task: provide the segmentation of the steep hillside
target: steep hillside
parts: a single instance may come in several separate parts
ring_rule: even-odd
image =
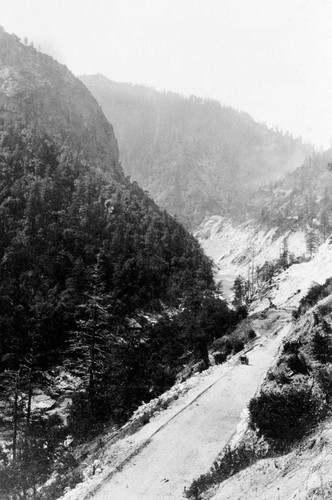
[[[318,500],[331,498],[332,493],[331,474],[332,430],[332,421],[327,421],[322,425],[309,437],[298,445],[295,449],[284,455],[261,460],[227,480],[218,488],[206,494],[203,500],[240,500],[244,498],[248,500],[285,499],[290,500]]]
[[[237,326],[240,332],[252,327],[257,334],[245,351],[249,358],[249,365],[239,364],[239,355],[229,358],[227,362],[213,367],[188,381],[190,389],[185,393],[181,383],[172,388],[173,400],[169,392],[154,402],[156,408],[167,407],[166,411],[154,413],[150,405],[143,405],[137,416],[151,415],[146,425],[130,436],[120,436],[113,442],[109,436],[103,436],[110,445],[104,448],[93,446],[85,465],[85,481],[64,496],[66,500],[86,498],[107,498],[112,495],[126,499],[182,498],[183,486],[187,487],[187,498],[199,500],[232,498],[238,500],[248,498],[264,500],[272,498],[302,499],[329,498],[331,487],[327,457],[331,449],[331,421],[317,421],[326,416],[325,410],[331,405],[331,299],[331,280],[325,281],[332,273],[332,261],[331,242],[326,240],[313,260],[294,265],[274,279],[266,296],[252,304],[255,311]],[[287,404],[280,404],[271,414],[278,422],[278,431],[283,428],[291,430],[296,438],[305,438],[277,448],[272,447],[271,441],[256,435],[248,426],[248,410],[245,405],[256,391],[259,383],[261,390],[287,391],[289,386],[304,389],[299,393],[310,401],[309,406],[290,404],[296,419],[298,415],[293,407],[303,408],[301,425],[294,425],[284,413]],[[305,412],[318,394],[320,406],[314,406],[314,415]],[[210,471],[199,478],[188,488],[192,475],[206,472],[211,465]],[[278,308],[268,308],[268,297],[272,297]],[[299,316],[296,323],[293,318],[292,310]],[[98,474],[93,473],[95,460]],[[194,430],[183,434],[183,428]]]
[[[313,155],[307,158],[303,165],[277,182],[259,189],[248,205],[248,213],[259,222],[267,225],[276,226],[281,230],[311,229],[325,237],[332,232],[332,175],[331,170],[328,166],[332,159],[332,151],[328,150],[322,153]]]
[[[298,228],[281,230],[273,223],[268,227],[254,219],[249,220],[240,224],[222,217],[214,216],[202,223],[195,233],[205,252],[217,266],[216,278],[221,281],[226,298],[232,297],[232,288],[235,278],[239,275],[246,279],[256,277],[258,269],[262,268],[266,262],[271,264],[279,259],[285,249],[285,240],[287,244],[287,252],[292,259],[309,257],[305,241],[305,232]]]
[[[86,500],[90,498],[97,500],[111,499],[136,500],[166,500],[183,498],[183,489],[190,484],[193,477],[209,466],[223,445],[228,442],[241,418],[245,404],[255,392],[262,376],[269,365],[283,339],[289,330],[289,314],[271,311],[267,319],[260,321],[257,317],[256,322],[258,338],[249,348],[250,366],[239,364],[239,356],[235,356],[226,363],[214,366],[186,381],[186,390],[183,383],[177,384],[172,390],[173,400],[167,392],[159,403],[159,408],[163,406],[163,402],[168,401],[167,409],[155,412],[145,426],[130,436],[117,439],[102,450],[90,448],[90,453],[84,466],[86,480],[64,496],[62,500]],[[92,475],[92,464],[96,458],[98,465],[98,474]],[[141,407],[141,413],[150,409]],[[234,396],[229,398],[230,393]]]
[[[268,371],[258,392],[248,405],[247,420],[247,428],[237,440],[216,459],[209,473],[203,476],[192,485],[187,497],[195,500],[212,499],[218,500],[231,499],[238,500],[245,498],[256,500],[263,500],[270,498],[311,500],[331,497],[331,484],[329,455],[331,450],[331,395],[332,345],[331,341],[332,329],[332,286],[330,277],[325,283],[313,285],[301,300],[290,333],[284,342],[277,358]],[[320,252],[329,258],[331,276],[331,261],[330,248],[322,248]],[[280,295],[284,292],[275,290]]]
[[[118,162],[118,149],[112,126],[107,121],[95,100],[82,84],[65,66],[61,65],[48,56],[37,51],[31,46],[24,46],[17,37],[8,35],[0,28],[0,105],[1,127],[6,128],[10,124],[33,125],[36,133],[44,132],[53,140],[69,147],[78,155],[80,160],[85,160],[92,166],[108,172],[118,180],[123,179],[123,175]]]
[[[252,279],[257,277],[257,271],[270,267],[279,263],[284,260],[281,267],[300,260],[308,260],[314,256],[320,246],[332,232],[332,175],[330,165],[332,152],[328,151],[308,157],[303,165],[276,182],[258,189],[247,204],[245,221],[216,216],[206,219],[194,232],[207,254],[218,265],[217,277],[223,282],[225,295],[230,297],[232,285],[237,275],[242,275],[245,279],[250,275]]]
[[[75,472],[76,460],[72,452],[76,446],[108,426],[114,430],[126,421],[142,401],[149,401],[171,386],[185,362],[209,364],[207,347],[216,331],[229,318],[236,323],[237,318],[219,298],[213,280],[212,265],[193,236],[175,219],[157,206],[136,183],[131,184],[124,176],[118,162],[118,151],[112,128],[88,90],[63,66],[1,31],[0,44],[0,445],[0,496],[4,499],[38,493],[38,497],[49,500],[58,498],[66,487],[80,479]],[[53,473],[57,479],[50,489],[39,491],[43,483]],[[65,438],[69,433],[75,441],[67,443]]]
[[[102,106],[107,117],[114,126],[119,143],[121,161],[125,172],[147,189],[158,203],[192,228],[209,215],[234,215],[245,206],[253,190],[271,181],[278,179],[282,174],[299,166],[304,159],[306,148],[300,141],[255,122],[250,116],[214,101],[195,97],[186,98],[172,93],[161,93],[151,88],[134,85],[113,82],[100,75],[80,77]]]

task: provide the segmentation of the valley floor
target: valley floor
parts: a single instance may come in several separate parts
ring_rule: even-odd
[[[249,366],[242,365],[235,361],[215,367],[209,376],[202,380],[201,387],[197,387],[174,403],[177,411],[172,413],[172,408],[168,409],[170,418],[157,428],[158,415],[142,428],[146,437],[137,453],[131,453],[127,458],[123,457],[125,463],[108,475],[101,474],[100,478],[94,478],[94,487],[89,489],[90,495],[79,489],[76,498],[72,491],[66,498],[75,499],[92,498],[96,500],[157,500],[170,499],[174,500],[182,498],[184,487],[189,486],[192,480],[209,469],[217,455],[228,442],[241,422],[241,415],[251,397],[254,395],[266,371],[271,364],[283,339],[288,333],[291,327],[289,314],[282,312],[278,315],[274,311],[275,319],[267,330],[256,341],[249,353]],[[166,418],[161,414],[158,419]],[[280,330],[280,324],[284,325]],[[135,439],[134,435],[129,437]]]

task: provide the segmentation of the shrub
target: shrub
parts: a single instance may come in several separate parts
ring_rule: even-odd
[[[110,396],[97,394],[96,396],[91,397],[88,392],[81,392],[74,395],[68,419],[68,425],[69,431],[74,437],[80,441],[84,441],[88,436],[92,437],[102,430],[104,424],[110,419],[111,405]]]
[[[293,310],[292,313],[292,317],[294,321],[298,320],[298,319],[300,316],[300,311],[298,310]]]
[[[236,313],[237,319],[236,317],[236,322],[238,322],[246,318],[247,318],[248,314],[248,310],[246,306],[242,305],[244,306],[240,306],[237,310]]]
[[[301,346],[302,345],[300,341],[296,341],[294,340],[292,341],[286,341],[283,346],[283,354],[297,354]]]
[[[161,408],[164,410],[168,408],[169,404],[169,401],[165,400],[163,400],[161,404]]]
[[[225,342],[223,352],[224,352],[226,356],[232,353],[233,347],[233,343],[232,339],[228,338]]]
[[[330,336],[323,331],[319,330],[316,330],[311,340],[312,353],[316,360],[322,363],[326,363],[331,360],[332,356],[332,344]]]
[[[249,407],[250,419],[252,427],[267,438],[277,441],[291,442],[299,439],[317,423],[324,414],[326,410],[326,402],[323,394],[320,388],[306,382],[304,383],[295,383],[292,385],[269,391],[263,391],[257,396],[250,400]]]
[[[55,481],[48,485],[43,486],[37,495],[40,500],[56,500],[61,497],[64,493],[66,488],[72,489],[79,483],[83,481],[83,476],[79,471],[75,470],[68,473],[62,475],[58,475]]]
[[[274,381],[276,377],[275,376],[275,370],[269,369],[266,374],[266,380],[270,381]]]
[[[256,333],[253,329],[250,329],[248,333],[248,338],[251,340],[255,338],[256,338],[257,334]]]
[[[317,284],[313,284],[310,288],[305,296],[301,299],[300,304],[301,308],[305,309],[315,304],[322,296],[324,288],[324,285]]]
[[[325,395],[329,404],[332,400],[332,366],[331,364],[327,364],[317,368],[315,373],[316,379],[318,383]]]
[[[285,364],[291,371],[305,375],[309,374],[311,370],[311,366],[306,357],[300,349],[302,345],[301,341],[295,340],[284,342],[282,354],[278,362],[278,365]]]
[[[214,354],[214,360],[216,364],[220,364],[226,361],[227,357],[227,354],[224,352],[218,352]]]
[[[235,354],[243,350],[244,348],[244,343],[243,341],[238,339],[234,339],[232,343],[233,351],[234,355]]]
[[[325,316],[331,313],[332,311],[332,303],[330,300],[328,303],[320,305],[318,308],[318,310],[321,316]]]
[[[301,300],[299,306],[299,311],[301,312],[305,311],[310,307],[317,303],[321,299],[328,296],[332,291],[332,278],[330,278],[325,281],[325,283],[321,285],[316,283],[317,284],[312,285],[307,293]]]
[[[311,368],[306,359],[304,355],[300,352],[301,353],[292,353],[285,357],[284,358],[290,370],[291,370],[295,373],[299,373],[305,375],[309,374]]]
[[[192,500],[201,500],[203,492],[215,484],[220,483],[238,472],[251,465],[257,458],[261,458],[254,448],[250,447],[243,443],[236,448],[234,450],[227,445],[222,456],[215,461],[211,470],[211,471],[198,477],[197,479],[193,481],[189,488],[185,490],[185,497]]]
[[[276,383],[282,385],[289,384],[291,381],[291,375],[289,371],[288,366],[284,363],[279,364],[274,370],[269,372],[268,378],[270,381],[275,380]]]
[[[142,417],[141,422],[143,426],[149,423],[150,421],[150,415],[148,413],[144,413]]]

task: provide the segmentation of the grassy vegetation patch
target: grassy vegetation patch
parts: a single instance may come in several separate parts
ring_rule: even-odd
[[[228,446],[225,448],[223,453],[213,464],[211,470],[207,473],[200,476],[195,480],[192,483],[189,488],[185,489],[184,495],[187,499],[194,500],[198,500],[202,499],[202,494],[211,487],[224,481],[233,475],[251,465],[258,459],[267,457],[271,451],[266,448],[256,447],[244,442],[242,442],[239,446],[233,449]]]

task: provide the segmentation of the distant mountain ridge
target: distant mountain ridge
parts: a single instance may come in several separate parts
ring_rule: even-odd
[[[305,157],[308,147],[288,134],[272,130],[262,124],[256,122],[247,114],[222,105],[216,101],[194,97],[186,98],[174,93],[161,93],[152,88],[124,83],[114,82],[101,75],[79,77],[96,98],[109,121],[113,124],[119,144],[120,158],[124,171],[128,174],[153,196],[157,203],[179,217],[188,227],[195,228],[206,217],[212,215],[233,215],[243,211],[252,193],[260,186],[276,180],[288,171],[301,165]]]
[[[266,225],[276,226],[281,230],[314,229],[325,238],[332,232],[332,173],[328,167],[332,160],[332,148],[318,154],[314,154],[306,159],[303,165],[268,187],[260,188],[250,202],[248,209],[252,217]]]

